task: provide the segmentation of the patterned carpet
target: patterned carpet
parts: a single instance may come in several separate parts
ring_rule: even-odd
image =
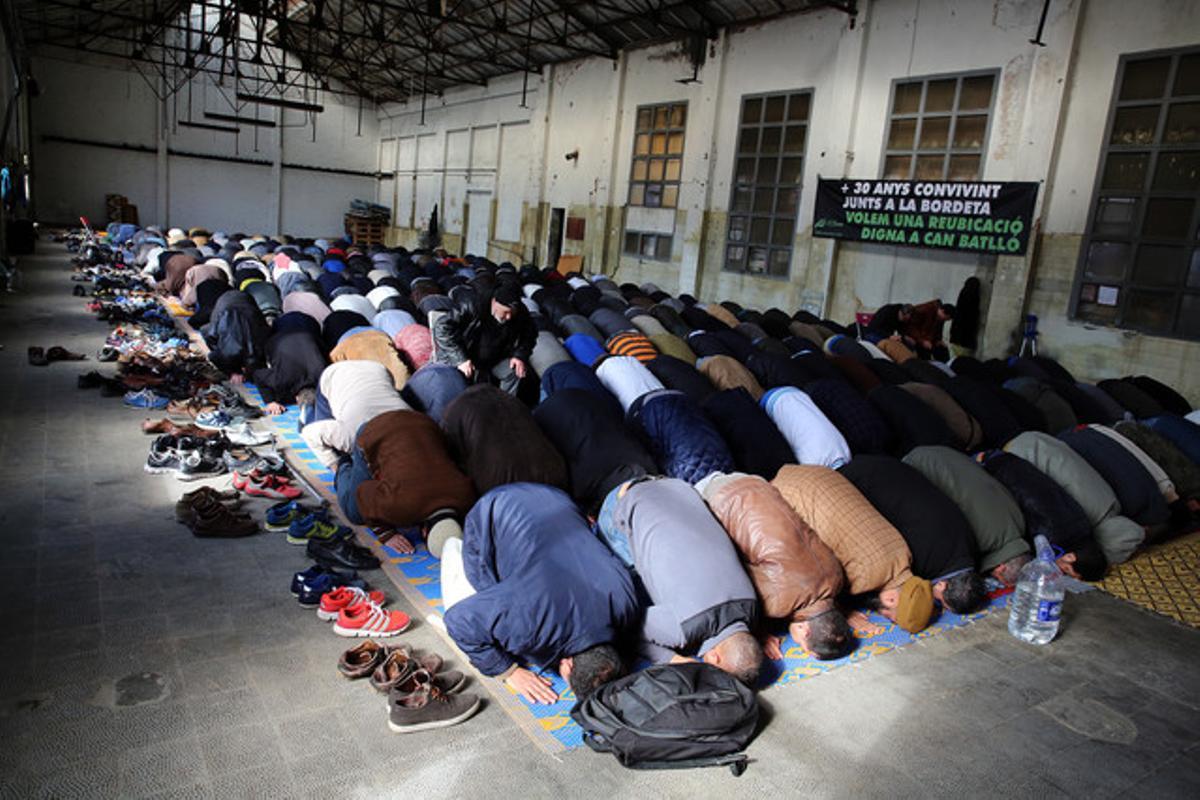
[[[1098,584],[1101,589],[1117,597],[1195,628],[1200,628],[1200,530],[1167,542],[1150,547],[1127,562],[1112,568],[1106,578]]]

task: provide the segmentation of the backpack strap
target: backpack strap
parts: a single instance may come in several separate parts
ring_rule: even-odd
[[[726,755],[682,760],[662,761],[642,761],[626,764],[630,769],[649,770],[659,770],[699,768],[728,766],[735,777],[739,776],[745,772],[749,764],[748,756],[744,752]]]
[[[600,753],[612,753],[611,747],[601,735],[585,730],[583,733],[583,741],[592,751]]]

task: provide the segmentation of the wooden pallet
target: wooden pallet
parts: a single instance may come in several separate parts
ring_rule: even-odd
[[[382,220],[372,220],[346,215],[344,219],[344,228],[345,232],[352,243],[365,245],[374,244],[383,244],[387,223]]]

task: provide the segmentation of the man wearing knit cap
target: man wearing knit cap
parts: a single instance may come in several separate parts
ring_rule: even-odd
[[[516,394],[521,381],[527,376],[529,360],[536,343],[537,330],[521,299],[523,295],[519,283],[507,281],[498,284],[490,298],[476,291],[455,292],[455,307],[438,317],[432,326],[436,360],[457,368],[470,380],[477,382],[495,382],[507,393]]]
[[[785,465],[772,482],[795,512],[836,555],[845,572],[847,594],[870,596],[866,599],[882,615],[910,633],[916,633],[927,627],[933,608],[933,596],[930,582],[912,575],[911,553],[901,534],[869,503],[850,481],[833,469],[815,465]]]

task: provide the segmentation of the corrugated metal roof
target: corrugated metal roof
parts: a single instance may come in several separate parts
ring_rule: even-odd
[[[667,41],[697,42],[713,38],[722,27],[756,22],[829,5],[852,11],[854,2],[821,2],[817,0],[458,0],[202,0],[193,3],[164,0],[19,0],[15,6],[26,43],[34,47],[63,46],[151,62],[171,60],[173,66],[194,68],[215,58],[217,49],[262,66],[264,46],[276,45],[315,75],[335,80],[376,101],[397,100],[463,85],[483,85],[492,77],[522,71],[539,72],[542,66],[590,56],[615,58],[621,50]],[[281,58],[271,63],[282,75],[289,70]],[[228,58],[221,58],[219,69],[231,69]],[[241,25],[230,23],[241,13]]]

